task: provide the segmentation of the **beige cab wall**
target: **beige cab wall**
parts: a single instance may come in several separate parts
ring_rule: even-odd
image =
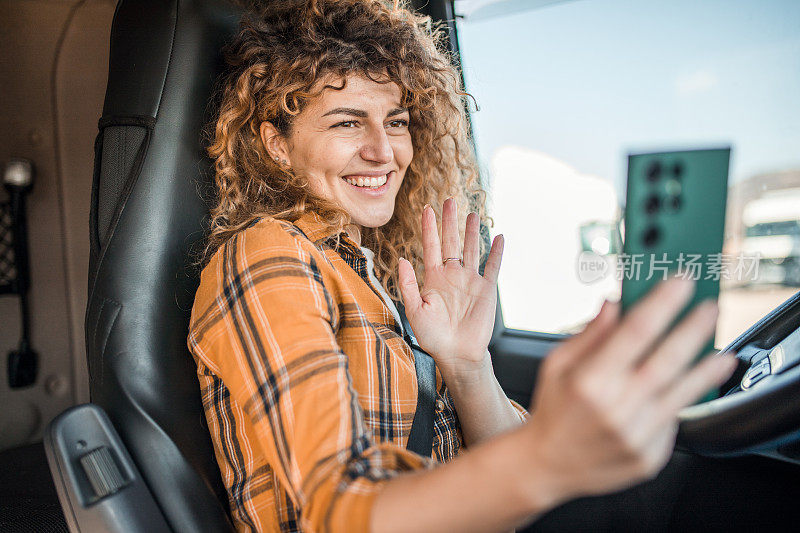
[[[88,223],[93,161],[93,145],[105,92],[110,28],[116,1],[108,0],[0,0],[0,165],[12,157],[32,159],[36,170],[34,189],[27,199],[31,272],[30,308],[33,349],[39,353],[39,377],[31,388],[10,390],[8,386],[7,353],[18,345],[21,324],[17,297],[0,296],[0,374],[0,450],[41,439],[43,427],[57,414],[73,404],[89,401],[83,326],[87,288],[88,254]],[[7,197],[6,189],[0,189],[0,201]]]

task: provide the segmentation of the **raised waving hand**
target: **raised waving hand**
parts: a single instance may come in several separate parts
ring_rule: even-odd
[[[425,282],[420,291],[412,265],[406,260],[401,260],[399,266],[400,289],[408,318],[419,343],[435,360],[446,381],[459,380],[484,369],[487,362],[487,349],[494,323],[497,296],[496,285],[503,249],[503,236],[495,236],[482,276],[478,272],[480,249],[480,221],[477,214],[471,212],[467,217],[463,251],[460,243],[456,202],[451,198],[444,202],[442,220],[442,239],[440,240],[434,211],[428,205],[423,209],[422,220]]]

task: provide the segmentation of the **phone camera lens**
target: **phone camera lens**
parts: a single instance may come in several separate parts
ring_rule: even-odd
[[[660,198],[655,194],[648,197],[645,202],[645,212],[652,215],[658,212],[660,208],[661,204]]]
[[[651,226],[644,231],[643,238],[643,242],[645,246],[650,247],[656,244],[660,238],[660,230],[655,226]]]
[[[679,179],[683,177],[684,171],[684,166],[682,162],[678,161],[676,162],[675,162],[672,168],[672,173],[676,179]]]
[[[661,177],[662,169],[662,164],[658,161],[654,161],[646,168],[646,176],[649,182],[653,182],[657,181]]]
[[[667,200],[667,204],[671,210],[675,211],[679,210],[682,204],[681,196],[670,196]]]
[[[681,182],[677,179],[673,178],[668,179],[665,184],[665,189],[666,193],[670,196],[677,196],[681,194],[682,188]]]

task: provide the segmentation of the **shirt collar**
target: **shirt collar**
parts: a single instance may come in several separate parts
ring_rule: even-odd
[[[304,212],[294,223],[313,243],[318,246],[326,244],[338,252],[346,251],[358,255],[364,255],[359,247],[349,236],[346,231],[337,232],[322,220],[317,212],[308,210]]]
[[[298,228],[320,249],[328,247],[334,250],[365,282],[378,297],[386,305],[383,295],[375,287],[369,277],[366,253],[349,236],[346,230],[338,233],[327,225],[315,211],[305,211],[293,224]],[[403,335],[403,328],[394,316],[390,309],[392,320],[395,324],[395,332],[399,335]]]

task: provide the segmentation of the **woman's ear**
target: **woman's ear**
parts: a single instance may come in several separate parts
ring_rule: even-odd
[[[265,149],[267,153],[279,166],[286,167],[291,167],[291,162],[289,158],[289,153],[286,141],[274,125],[274,124],[268,121],[263,121],[260,126],[260,136]]]

